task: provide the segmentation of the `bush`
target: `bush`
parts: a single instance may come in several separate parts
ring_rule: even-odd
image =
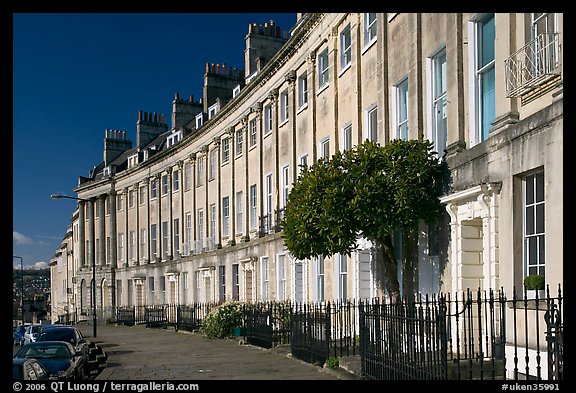
[[[339,359],[334,357],[329,357],[326,362],[326,366],[330,368],[335,368],[339,367]]]
[[[204,320],[202,326],[202,330],[204,335],[209,338],[224,338],[232,335],[233,329],[238,326],[241,326],[242,322],[242,304],[238,302],[226,302],[211,310]]]
[[[545,279],[544,275],[527,275],[524,280],[524,284],[527,290],[541,290],[545,289]]]

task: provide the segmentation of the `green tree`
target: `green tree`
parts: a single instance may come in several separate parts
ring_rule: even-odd
[[[392,299],[398,299],[400,294],[397,272],[396,254],[391,236],[395,230],[403,232],[403,276],[407,278],[404,285],[406,295],[411,296],[414,292],[412,274],[417,264],[417,228],[420,221],[431,223],[440,217],[441,205],[439,197],[442,193],[444,172],[433,149],[433,144],[426,140],[394,140],[383,146],[371,141],[366,141],[343,153],[337,152],[330,160],[322,159],[312,166],[303,169],[288,197],[283,224],[283,236],[288,249],[298,260],[318,256],[331,256],[337,253],[350,255],[356,248],[357,239],[362,236],[374,242],[383,262],[384,284]]]

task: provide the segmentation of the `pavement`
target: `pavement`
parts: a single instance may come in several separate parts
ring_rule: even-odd
[[[143,325],[129,326],[110,324],[97,324],[97,336],[93,338],[93,325],[77,325],[89,341],[93,341],[102,347],[108,356],[108,365],[94,380],[280,380],[348,380],[361,379],[359,371],[359,358],[341,359],[341,367],[333,368],[319,366],[304,362],[291,356],[289,344],[270,349],[245,344],[240,338],[218,339],[208,339],[198,332],[176,331],[171,328],[147,328]]]

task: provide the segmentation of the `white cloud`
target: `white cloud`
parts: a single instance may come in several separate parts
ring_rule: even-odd
[[[13,242],[14,242],[18,245],[30,245],[34,244],[34,242],[31,238],[19,233],[20,232],[13,231]]]
[[[37,262],[33,265],[32,269],[36,270],[45,269],[49,267],[49,264],[45,262],[41,261],[38,262]]]

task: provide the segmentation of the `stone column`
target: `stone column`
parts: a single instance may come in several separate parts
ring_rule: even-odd
[[[88,233],[87,232],[88,248],[87,252],[88,258],[88,267],[92,267],[95,262],[94,247],[95,236],[94,209],[94,198],[92,198],[88,201],[87,205]]]
[[[214,238],[215,247],[219,250],[222,246],[221,241],[222,235],[220,214],[221,210],[221,176],[220,149],[221,142],[220,141],[220,137],[214,137],[212,141],[214,145],[213,149],[216,149],[216,168],[217,172],[216,176],[217,180],[217,193],[215,207],[216,205],[216,217],[218,217],[216,226],[217,230],[217,234],[213,234]]]
[[[108,196],[110,199],[110,222],[111,252],[110,263],[112,268],[117,268],[117,235],[116,198],[117,195],[115,191],[111,191]]]
[[[106,247],[105,214],[105,202],[106,194],[101,194],[103,195],[98,196],[97,203],[97,208],[99,212],[99,236],[100,241],[98,253],[99,253],[99,257],[97,263],[98,266],[106,266]]]
[[[79,225],[78,226],[78,253],[79,259],[78,263],[80,268],[84,268],[87,264],[86,252],[85,247],[85,241],[86,237],[85,235],[86,227],[85,216],[86,202],[82,200],[78,202],[79,219],[78,220]]]
[[[173,237],[174,237],[173,230],[173,224],[172,201],[172,167],[167,168],[167,188],[168,210],[168,223],[167,228],[169,233],[168,238],[169,239],[166,252],[166,260],[172,260],[174,256]]]

